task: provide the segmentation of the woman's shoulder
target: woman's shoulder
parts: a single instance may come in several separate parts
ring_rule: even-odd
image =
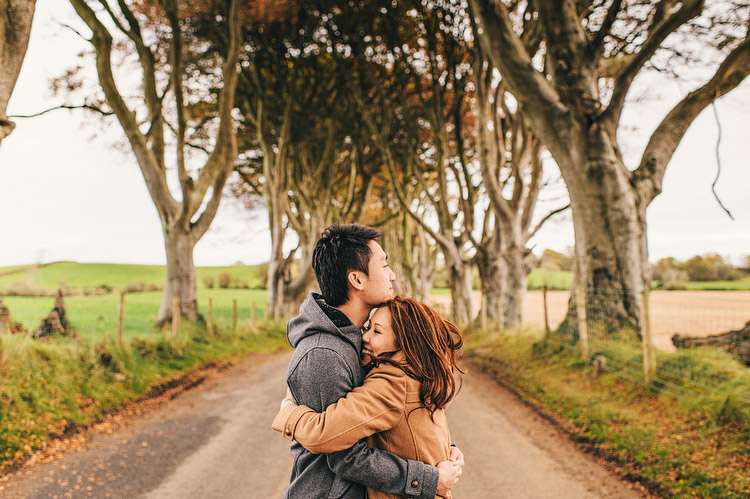
[[[406,377],[406,374],[403,368],[399,364],[396,360],[396,364],[386,361],[381,361],[378,365],[372,368],[367,374],[366,378],[378,376],[396,377],[397,378]]]

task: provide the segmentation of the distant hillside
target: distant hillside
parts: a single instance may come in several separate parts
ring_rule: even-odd
[[[71,262],[60,262],[41,266],[0,267],[0,288],[23,287],[38,289],[56,289],[63,283],[70,289],[92,289],[103,285],[117,289],[122,289],[131,284],[143,282],[147,286],[152,285],[163,286],[165,274],[165,266],[158,266],[115,264],[91,264]],[[204,288],[204,276],[212,276],[217,286],[220,273],[228,273],[233,281],[237,281],[252,288],[257,287],[262,284],[259,265],[254,266],[206,267],[196,268],[198,289]]]

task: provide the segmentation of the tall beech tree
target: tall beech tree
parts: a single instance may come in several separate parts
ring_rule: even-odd
[[[403,2],[365,15],[372,20],[373,34],[368,37],[353,36],[346,42],[354,58],[362,54],[366,59],[355,73],[361,78],[351,85],[362,118],[374,137],[388,172],[393,192],[404,210],[439,247],[448,270],[451,289],[453,318],[460,324],[468,324],[473,318],[471,291],[473,268],[470,252],[479,188],[478,172],[473,171],[468,136],[463,130],[466,117],[471,114],[466,103],[468,76],[471,69],[467,38],[468,23],[462,23],[456,12],[459,7],[449,2]]]
[[[647,289],[650,279],[647,252],[645,208],[660,193],[666,166],[690,124],[704,108],[737,86],[750,73],[750,43],[747,4],[696,0],[639,2],[622,0],[584,2],[567,0],[545,2],[509,3],[499,0],[469,0],[479,30],[480,40],[530,125],[557,162],[569,191],[576,241],[578,280],[590,289],[589,306],[598,307],[606,301],[613,315],[611,327],[627,324],[640,326],[642,313],[639,291]],[[721,59],[707,80],[688,94],[671,110],[653,132],[635,170],[627,169],[620,152],[616,135],[628,91],[637,75],[650,64],[659,65],[654,56],[673,48],[674,36],[685,42],[683,52],[702,41],[701,35],[711,35]],[[535,52],[528,50],[527,39],[537,36],[544,41]],[[615,298],[601,290],[616,290]],[[733,9],[731,16],[721,15],[728,8]],[[726,17],[735,18],[733,25]]]
[[[217,212],[226,180],[232,171],[237,154],[236,132],[232,114],[234,107],[241,42],[239,0],[180,6],[176,0],[161,0],[157,2],[129,2],[118,0],[115,5],[107,0],[70,0],[77,13],[91,31],[90,41],[94,49],[99,82],[109,105],[126,135],[158,212],[164,235],[167,261],[166,279],[158,319],[161,324],[172,319],[172,298],[179,297],[181,315],[192,320],[198,319],[193,254],[194,246],[207,231]],[[191,20],[209,15],[224,33],[225,49],[214,67],[198,71],[194,65],[187,69],[185,59],[186,33],[192,28]],[[118,71],[113,58],[114,43],[129,45],[137,57],[141,73]],[[189,152],[190,133],[203,136],[212,145],[201,157]],[[168,161],[176,169],[179,186],[178,196],[168,186]],[[136,98],[128,98],[135,77],[140,78],[140,95]],[[214,83],[219,89],[216,93],[207,91],[207,83]],[[202,106],[214,109],[212,113],[196,113]]]
[[[0,142],[11,133],[15,126],[13,122],[9,120],[6,114],[7,106],[21,69],[23,60],[27,50],[36,0],[0,0]]]
[[[323,229],[331,223],[356,220],[366,201],[372,176],[372,155],[362,151],[370,140],[356,120],[352,103],[342,89],[343,70],[314,37],[320,22],[308,2],[293,5],[279,4],[278,10],[270,9],[265,18],[244,30],[245,41],[237,100],[241,115],[240,143],[241,159],[237,167],[241,182],[233,186],[236,193],[254,194],[264,201],[268,214],[272,248],[268,268],[268,312],[277,314],[285,305],[299,303],[315,280],[309,264],[313,247]],[[297,247],[285,255],[284,245],[293,231],[297,237]],[[296,258],[303,262],[299,274],[293,275],[291,269]]]
[[[527,275],[532,270],[531,253],[527,246],[529,241],[549,218],[567,207],[559,208],[544,216],[533,229],[531,224],[540,191],[543,187],[542,146],[536,135],[528,126],[514,99],[506,90],[504,82],[496,77],[495,68],[480,44],[474,44],[473,63],[474,100],[476,147],[476,158],[480,165],[481,176],[488,201],[481,236],[474,244],[476,251],[474,259],[478,269],[488,318],[508,328],[522,328]],[[537,37],[526,40],[530,45],[541,40]],[[474,39],[479,38],[474,24]],[[502,320],[498,315],[502,311]]]

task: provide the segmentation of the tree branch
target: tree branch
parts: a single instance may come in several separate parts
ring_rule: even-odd
[[[80,105],[61,105],[50,108],[40,111],[36,113],[23,115],[9,115],[8,118],[32,118],[40,116],[55,110],[64,109],[72,110],[75,109],[85,109],[96,112],[104,116],[111,116],[115,114],[111,111],[106,111],[97,106],[86,104],[82,104]]]
[[[664,119],[653,133],[645,149],[639,166],[631,175],[631,180],[645,203],[650,203],[661,191],[661,183],[668,163],[688,128],[704,108],[739,85],[750,73],[750,28],[746,37],[723,61],[712,78],[706,84],[687,95]]]
[[[530,240],[541,228],[549,219],[558,214],[570,208],[570,203],[549,213],[544,217],[540,221],[532,231],[527,235],[526,241]]]
[[[703,6],[703,0],[686,0],[681,3],[679,10],[663,19],[659,16],[654,16],[654,25],[650,30],[647,38],[638,52],[629,58],[626,66],[614,80],[614,87],[610,101],[607,107],[602,113],[602,118],[614,137],[619,120],[627,93],[633,80],[642,67],[653,55],[665,39],[687,21],[700,13]],[[667,1],[662,0],[662,4]]]

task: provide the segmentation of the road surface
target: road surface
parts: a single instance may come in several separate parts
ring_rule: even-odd
[[[283,496],[291,467],[288,442],[269,428],[285,390],[284,377],[290,353],[256,357],[228,369],[174,399],[131,419],[111,433],[89,431],[76,450],[63,453],[51,462],[31,464],[0,480],[0,497],[17,498],[75,497],[212,498],[277,498]],[[636,498],[640,496],[612,475],[509,393],[481,374],[471,373],[465,377],[463,389],[448,411],[452,437],[465,454],[466,466],[461,482],[454,490],[454,498]]]

